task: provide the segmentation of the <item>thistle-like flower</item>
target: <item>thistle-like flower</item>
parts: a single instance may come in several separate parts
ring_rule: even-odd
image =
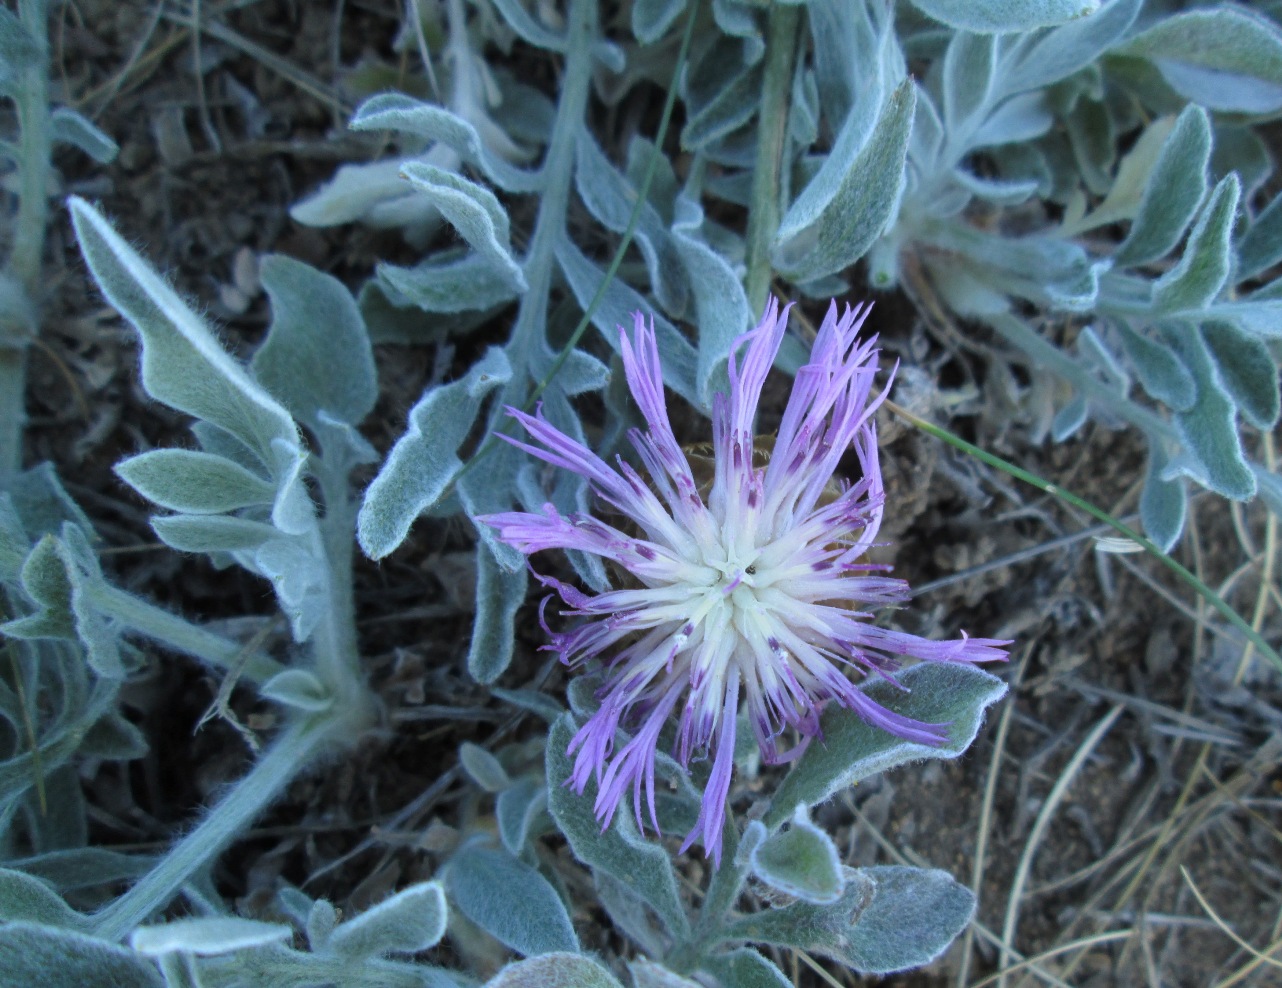
[[[631,523],[633,532],[581,514],[563,516],[549,503],[540,514],[513,512],[480,516],[506,542],[528,555],[548,548],[575,549],[604,558],[631,575],[632,586],[590,595],[551,577],[538,576],[583,622],[552,640],[567,666],[601,658],[609,669],[599,709],[575,735],[568,751],[575,759],[571,782],[580,794],[591,777],[599,784],[594,811],[607,826],[629,787],[638,824],[643,830],[642,795],[657,831],[654,795],[656,746],[668,716],[679,710],[674,753],[683,766],[705,753],[712,763],[698,820],[681,849],[699,840],[718,865],[740,705],[744,703],[763,758],[770,763],[790,761],[818,734],[823,705],[833,701],[893,735],[925,744],[942,743],[948,725],[923,723],[892,712],[855,687],[848,670],[895,679],[899,656],[942,662],[981,662],[1005,658],[1004,641],[970,638],[937,642],[873,625],[869,609],[905,600],[908,586],[864,558],[876,539],[885,505],[873,414],[887,394],[872,393],[877,364],[876,338],[856,338],[870,307],[828,311],[807,364],[799,370],[767,463],[757,453],[753,427],[762,387],[783,338],[789,313],[772,300],[760,324],[736,342],[728,365],[730,393],[713,399],[712,485],[701,487],[670,426],[654,329],[637,312],[632,337],[619,330],[627,381],[649,429],[628,435],[651,482],[620,457],[613,467],[541,417],[508,410],[540,446],[507,440],[542,460],[587,477],[598,497]],[[852,484],[831,483],[840,459],[853,448],[862,475]],[[779,738],[790,727],[800,739],[790,750],[780,751]],[[616,749],[619,728],[633,731],[631,739]]]

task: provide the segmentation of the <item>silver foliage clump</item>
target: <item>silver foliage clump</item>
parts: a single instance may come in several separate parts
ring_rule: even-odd
[[[569,983],[616,988],[625,965],[588,956],[544,837],[560,835],[589,875],[599,905],[635,949],[629,972],[637,985],[787,985],[758,944],[802,949],[874,975],[930,963],[972,919],[974,895],[942,870],[847,867],[810,810],[861,779],[907,761],[960,755],[1006,687],[969,666],[919,665],[866,693],[903,716],[950,727],[939,747],[896,738],[837,708],[751,821],[726,821],[722,861],[692,904],[665,845],[641,836],[626,812],[603,829],[593,813],[596,780],[572,789],[571,739],[599,706],[582,678],[565,699],[493,687],[514,710],[545,723],[546,737],[459,752],[474,817],[442,839],[440,872],[354,916],[283,884],[267,918],[241,918],[210,881],[212,863],[298,775],[340,755],[380,721],[357,646],[351,551],[388,557],[421,517],[588,510],[588,485],[569,471],[550,475],[507,444],[468,445],[537,397],[551,426],[574,442],[610,450],[631,423],[614,352],[635,310],[652,314],[666,388],[705,414],[727,386],[731,346],[756,323],[772,278],[809,297],[902,287],[913,298],[1004,342],[990,373],[1036,434],[1064,441],[1090,419],[1140,430],[1150,451],[1140,508],[1147,533],[1167,548],[1181,536],[1190,480],[1234,500],[1261,495],[1282,511],[1282,484],[1248,456],[1250,430],[1271,430],[1280,415],[1275,343],[1282,323],[1282,200],[1258,201],[1273,164],[1255,128],[1282,113],[1282,29],[1266,13],[1227,3],[1193,8],[1157,0],[808,0],[765,7],[747,0],[633,0],[607,32],[596,1],[449,0],[440,50],[426,51],[443,94],[435,103],[383,92],[360,105],[351,128],[394,135],[394,155],[347,166],[292,210],[301,223],[398,226],[422,256],[412,265],[380,264],[358,293],[285,256],[262,263],[273,324],[253,358],[242,363],[90,203],[69,204],[80,248],[103,293],[138,332],[147,394],[192,419],[190,448],[156,449],[118,463],[118,475],[159,509],[151,524],[163,543],[265,579],[290,630],[283,656],[173,615],[112,584],[96,561],[92,525],[48,467],[2,472],[0,566],[11,669],[0,670],[0,717],[9,727],[0,756],[0,971],[31,983],[140,985],[477,985],[476,977],[419,958],[449,936],[459,957],[512,960],[486,983],[497,988]],[[120,711],[121,686],[157,648],[189,657],[274,704],[280,727],[248,772],[162,853],[123,853],[90,846],[77,765],[140,757],[148,741]],[[512,330],[452,381],[427,388],[366,489],[354,491],[353,472],[380,459],[359,431],[378,395],[372,345],[438,342],[502,319]],[[508,670],[528,580],[523,555],[480,525],[469,674],[492,685]],[[654,82],[676,86],[678,151],[640,130],[614,145],[591,124]],[[659,752],[655,820],[666,832],[688,832],[700,815],[702,777]],[[24,24],[0,8],[0,86],[19,100],[43,64]],[[558,68],[555,98],[501,71],[489,53],[517,42]],[[75,114],[53,113],[52,132],[104,158],[111,143]],[[573,399],[599,393],[607,423],[592,445]],[[570,553],[580,581],[600,593],[610,579],[596,555]],[[806,348],[787,338],[776,365],[795,372]],[[767,890],[759,912],[735,911],[746,888]],[[601,336],[566,344],[578,312]],[[626,233],[636,254],[613,271],[608,259]],[[40,162],[16,158],[21,178]]]

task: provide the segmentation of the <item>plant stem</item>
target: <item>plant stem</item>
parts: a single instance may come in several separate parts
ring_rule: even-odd
[[[347,460],[341,453],[343,439],[337,435],[323,447],[329,452],[329,460],[314,458],[315,472],[321,486],[326,511],[319,523],[321,540],[328,569],[328,606],[314,633],[315,660],[322,680],[333,692],[336,706],[346,707],[359,722],[370,723],[373,717],[373,699],[367,687],[359,656],[353,593],[353,558],[356,506],[351,498]]]
[[[6,271],[16,283],[8,288],[22,295],[9,301],[0,330],[0,488],[7,487],[11,477],[20,470],[22,461],[22,435],[25,422],[25,381],[27,350],[30,336],[39,326],[33,313],[40,295],[40,281],[48,213],[47,193],[50,169],[50,134],[47,69],[47,14],[45,0],[19,0],[19,18],[41,52],[37,63],[22,72],[15,99],[20,129],[18,172],[19,180],[19,199]]]
[[[289,726],[250,770],[198,826],[177,843],[157,866],[127,892],[92,918],[92,934],[117,942],[153,914],[167,905],[191,876],[225,849],[252,823],[328,742],[347,733],[347,722],[325,715],[300,719]]]
[[[194,657],[225,672],[238,666],[245,650],[242,645],[194,625],[182,618],[104,582],[96,582],[85,588],[95,609],[149,638],[175,650]],[[259,654],[251,656],[244,666],[243,676],[259,686],[286,668],[268,656]]]
[[[780,178],[786,140],[790,94],[795,59],[800,7],[786,3],[774,3],[770,9],[757,149],[751,191],[747,238],[747,269],[745,288],[750,310],[757,315],[764,310],[773,271],[769,250],[780,223]]]

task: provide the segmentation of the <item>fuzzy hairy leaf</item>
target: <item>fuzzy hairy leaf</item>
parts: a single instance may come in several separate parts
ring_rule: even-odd
[[[792,982],[769,960],[752,949],[742,948],[723,954],[714,955],[704,960],[703,969],[714,975],[723,988],[792,988]]]
[[[190,953],[199,956],[211,956],[281,942],[292,937],[292,928],[286,925],[233,917],[216,916],[174,920],[162,925],[140,927],[130,935],[130,945],[141,954],[155,956],[178,952]]]
[[[1200,106],[1190,105],[1179,115],[1148,177],[1140,204],[1129,233],[1113,256],[1118,266],[1136,266],[1149,263],[1167,255],[1180,240],[1205,196],[1207,187],[1206,175],[1211,153],[1211,128],[1206,112]]]
[[[38,985],[42,988],[164,988],[164,983],[153,964],[139,955],[106,941],[33,923],[15,922],[0,928],[0,968],[7,983],[16,986]]]
[[[1261,430],[1269,430],[1277,423],[1280,409],[1279,381],[1277,364],[1271,352],[1262,340],[1245,332],[1229,322],[1209,321],[1202,326],[1202,334],[1215,363],[1219,379],[1247,422]]]
[[[116,143],[95,125],[78,112],[67,107],[58,107],[51,112],[49,120],[50,136],[53,141],[69,144],[78,148],[99,164],[107,164],[114,159],[119,149]]]
[[[1282,30],[1265,16],[1249,12],[1246,8],[1227,4],[1211,9],[1183,11],[1158,20],[1118,50],[1123,54],[1149,59],[1178,94],[1211,110],[1247,113],[1271,113],[1282,108]]]
[[[1266,208],[1257,215],[1238,245],[1238,260],[1237,280],[1242,281],[1252,277],[1282,261],[1282,194],[1272,200]]]
[[[399,93],[383,93],[370,98],[357,109],[350,124],[353,130],[391,130],[411,133],[431,141],[438,141],[454,150],[467,162],[475,166],[495,185],[509,192],[535,192],[543,186],[544,178],[539,173],[522,171],[487,149],[472,124],[445,108],[424,103]]]
[[[65,929],[79,929],[86,925],[85,918],[74,910],[51,888],[39,879],[20,871],[0,867],[0,922],[27,921]]]
[[[334,696],[315,675],[305,669],[286,669],[269,680],[258,690],[262,697],[296,709],[314,713],[326,710],[333,706]]]
[[[496,268],[488,258],[475,254],[458,257],[452,252],[446,259],[434,256],[412,268],[380,263],[376,269],[376,277],[386,291],[431,313],[458,313],[490,309],[513,299],[518,294],[509,278]]]
[[[926,722],[950,724],[948,741],[936,748],[902,740],[861,720],[855,713],[833,705],[821,717],[824,744],[812,744],[777,788],[763,822],[773,831],[786,821],[800,803],[812,807],[863,778],[906,762],[929,758],[956,758],[974,739],[986,709],[1006,694],[1006,685],[999,679],[971,666],[922,663],[896,676],[908,693],[883,682],[872,682],[863,689],[871,698],[898,713]]]
[[[843,891],[844,881],[840,857],[830,837],[808,820],[803,809],[799,807],[788,828],[765,837],[764,827],[758,820],[749,824],[749,830],[760,827],[764,838],[751,847],[750,862],[753,873],[765,883],[786,894],[815,904],[828,904],[837,901]],[[748,836],[745,832],[744,843],[748,844]]]
[[[977,34],[959,29],[953,36],[944,54],[941,84],[944,122],[949,134],[966,134],[972,128],[976,117],[983,113],[991,98],[996,66],[996,36],[989,34]]]
[[[221,348],[208,328],[89,204],[73,196],[69,204],[80,247],[104,295],[136,328],[143,340],[142,383],[152,398],[225,429],[251,449],[277,483],[272,523],[291,535],[307,530],[315,520],[299,475],[305,454],[295,423],[288,412]]]
[[[151,519],[152,528],[163,542],[178,551],[198,553],[253,551],[279,536],[278,530],[268,524],[239,517],[222,515],[185,515],[157,516]]]
[[[776,267],[788,275],[810,279],[839,271],[859,260],[881,233],[894,213],[904,180],[904,166],[915,108],[916,90],[910,81],[905,81],[887,98],[873,131],[860,149],[849,157],[839,157],[836,148],[787,212],[774,241],[773,256]]]
[[[1149,395],[1177,411],[1185,411],[1191,408],[1196,398],[1196,386],[1192,376],[1167,345],[1145,336],[1122,324],[1119,328],[1121,342],[1141,384]]]
[[[166,509],[193,514],[217,514],[246,507],[272,504],[275,494],[274,486],[263,477],[226,458],[198,451],[177,449],[159,449],[135,456],[115,464],[114,471],[127,483],[147,499]]]
[[[1153,286],[1153,307],[1160,312],[1197,310],[1206,306],[1217,296],[1227,280],[1232,267],[1231,239],[1240,193],[1240,184],[1236,175],[1231,173],[1217,184],[1190,235],[1179,264],[1162,276]]]
[[[638,0],[633,5],[631,15],[631,23],[634,36],[645,45],[650,45],[659,40],[675,20],[686,8],[687,0]]]
[[[300,420],[319,433],[323,414],[353,426],[361,422],[377,400],[377,382],[372,352],[361,313],[348,290],[334,278],[285,255],[270,255],[261,261],[259,278],[272,303],[273,320],[266,339],[250,363],[255,377]]]
[[[464,742],[459,748],[459,761],[467,775],[482,789],[489,793],[499,793],[511,786],[512,781],[498,759],[487,750],[472,742]]]
[[[1140,499],[1140,515],[1144,530],[1152,541],[1165,551],[1170,551],[1183,530],[1187,513],[1187,484],[1183,478],[1168,480],[1164,478],[1168,463],[1166,455],[1158,446],[1155,440],[1151,440],[1145,480]]]
[[[402,543],[415,519],[439,500],[463,465],[457,454],[488,394],[511,379],[512,369],[502,349],[492,348],[461,380],[429,390],[410,411],[408,429],[396,443],[380,471],[368,487],[357,520],[357,536],[363,551],[373,559],[381,559]]]
[[[504,968],[492,979],[485,983],[484,988],[624,988],[613,975],[596,961],[577,953],[550,953],[511,964]]]
[[[1172,463],[1204,485],[1226,497],[1237,500],[1248,500],[1257,491],[1254,476],[1244,455],[1237,427],[1235,405],[1216,377],[1210,352],[1197,327],[1182,323],[1162,325],[1164,336],[1193,376],[1197,387],[1197,400],[1189,410],[1175,414],[1175,421],[1185,448],[1194,460],[1190,464],[1179,461]]]
[[[802,902],[754,914],[731,925],[729,932],[734,938],[801,948],[828,956],[866,974],[886,974],[924,965],[937,957],[968,924],[975,910],[975,897],[944,871],[898,866],[888,866],[846,871],[846,888],[838,902],[825,906]]]
[[[985,33],[1022,32],[1058,24],[1089,16],[1100,8],[1102,0],[913,0],[914,5],[933,18],[956,29]]]
[[[684,934],[689,926],[678,892],[670,858],[661,845],[648,842],[638,835],[626,812],[616,813],[611,825],[603,831],[593,812],[596,785],[591,780],[580,795],[566,785],[572,766],[567,750],[576,729],[571,715],[564,715],[556,723],[549,734],[546,752],[546,769],[549,811],[579,860],[614,877],[634,892],[660,917],[673,933]]]
[[[1021,45],[1020,55],[1004,74],[1000,87],[1011,93],[1041,88],[1064,79],[1093,62],[1124,36],[1135,19],[1144,0],[1111,0],[1104,8],[1089,16],[1071,21],[1037,36],[1031,36],[1026,44]]]
[[[373,957],[395,952],[412,953],[430,948],[444,936],[448,914],[444,892],[439,882],[418,882],[334,928],[325,941],[325,950],[347,957]]]
[[[523,956],[579,951],[579,944],[565,906],[550,883],[537,871],[506,852],[469,844],[450,859],[446,875],[446,883],[451,901],[462,913],[501,942]]]
[[[434,166],[423,160],[405,163],[401,171],[415,188],[431,202],[479,255],[489,261],[500,275],[508,281],[515,292],[523,292],[527,287],[522,269],[513,258],[510,245],[510,226],[507,212],[489,190],[454,173]]]
[[[525,776],[499,793],[496,802],[495,814],[503,844],[514,855],[520,855],[524,850],[535,821],[546,812],[547,800],[546,786],[540,780]]]
[[[526,568],[511,569],[496,556],[490,543],[482,541],[477,550],[477,611],[467,657],[467,667],[470,675],[479,683],[493,683],[505,672],[512,659],[516,615],[527,594],[528,576]],[[469,504],[469,514],[480,513]]]

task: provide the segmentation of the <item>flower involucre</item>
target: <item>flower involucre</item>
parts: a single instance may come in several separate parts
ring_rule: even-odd
[[[872,395],[877,366],[876,338],[856,338],[870,306],[828,310],[807,364],[799,370],[767,464],[754,461],[754,422],[761,391],[785,332],[788,312],[772,300],[760,324],[735,342],[729,362],[730,393],[713,399],[712,488],[703,493],[669,423],[654,328],[637,312],[631,340],[621,329],[621,351],[629,387],[650,429],[628,435],[651,481],[619,457],[613,467],[543,418],[508,409],[540,447],[509,440],[535,457],[588,478],[598,497],[635,525],[635,534],[582,514],[563,516],[549,503],[541,514],[510,512],[478,517],[524,554],[555,548],[593,553],[630,573],[636,586],[591,595],[550,577],[539,576],[583,622],[552,640],[569,666],[600,657],[609,668],[600,708],[576,734],[568,752],[576,758],[571,781],[580,794],[592,776],[599,783],[594,812],[606,826],[630,787],[638,824],[644,829],[642,792],[657,831],[654,794],[656,745],[669,714],[679,711],[674,755],[684,765],[705,752],[713,761],[699,817],[682,850],[698,839],[718,864],[740,705],[744,703],[764,760],[771,763],[790,761],[819,733],[819,715],[827,702],[836,702],[881,729],[908,740],[935,745],[945,740],[947,724],[927,724],[896,714],[870,699],[847,677],[847,669],[893,678],[899,655],[930,661],[981,662],[1005,658],[1004,641],[972,638],[936,642],[871,624],[869,610],[906,599],[908,586],[863,559],[876,540],[885,505],[873,414],[887,393]],[[830,485],[839,460],[853,448],[863,474],[854,484]],[[787,727],[795,730],[802,742],[783,752],[776,743]],[[630,741],[615,750],[620,727],[633,731]]]

